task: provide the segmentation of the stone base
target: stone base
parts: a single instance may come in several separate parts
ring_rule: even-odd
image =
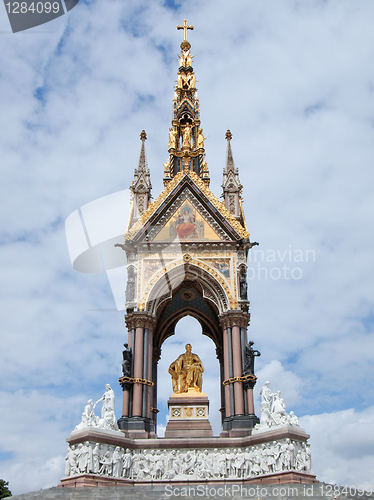
[[[174,421],[169,420],[166,427],[165,432],[165,438],[184,438],[189,437],[206,438],[213,437],[213,432],[209,420],[204,419],[203,421],[190,421],[186,420]]]
[[[122,416],[117,422],[119,428],[125,435],[127,437],[134,439],[140,439],[155,438],[156,436],[153,422],[150,418],[134,416],[136,417],[128,417]]]
[[[251,435],[253,427],[260,422],[258,418],[255,414],[249,414],[247,415],[236,415],[225,418],[223,422],[223,430],[220,436],[223,437],[241,437]]]
[[[165,431],[165,438],[206,438],[213,437],[213,432],[208,418],[209,412],[209,401],[206,394],[188,390],[188,393],[178,394],[174,394],[168,399],[169,419]]]
[[[310,448],[306,445],[309,435],[299,428],[288,426],[244,437],[187,437],[185,428],[180,438],[142,439],[130,439],[121,431],[106,431],[95,428],[88,428],[73,432],[68,439],[69,447],[67,467],[71,471],[61,482],[61,487],[106,486],[122,486],[147,484],[170,485],[213,484],[262,484],[309,483],[316,482],[316,478],[310,471],[310,464],[296,459],[302,452],[305,457]],[[259,467],[263,462],[263,452],[268,456],[268,448],[277,446],[278,454],[274,450],[274,456],[278,459],[269,467]],[[84,470],[78,473],[81,462],[79,458],[83,454],[88,457]],[[106,473],[94,473],[105,464],[110,464],[105,469]],[[255,461],[253,453],[258,457]],[[114,462],[117,467],[112,469]],[[285,457],[279,459],[280,454]],[[119,459],[121,463],[118,468]]]
[[[128,479],[115,478],[106,476],[102,476],[94,474],[79,474],[81,475],[72,476],[62,479],[58,487],[67,488],[95,487],[110,487],[127,486],[131,486],[135,483],[132,480]]]

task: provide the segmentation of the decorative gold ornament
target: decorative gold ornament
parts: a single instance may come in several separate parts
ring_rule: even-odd
[[[188,41],[187,38],[187,31],[188,29],[193,30],[194,28],[194,26],[192,25],[189,26],[187,20],[188,19],[184,19],[183,21],[183,25],[177,25],[177,30],[183,29],[184,31],[184,37],[183,41]]]

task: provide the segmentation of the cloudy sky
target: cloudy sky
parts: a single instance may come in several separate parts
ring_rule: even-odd
[[[256,359],[258,380],[256,395],[266,379],[273,390],[281,389],[288,411],[293,409],[310,435],[314,472],[320,480],[341,484],[374,486],[374,399],[373,376],[374,338],[373,256],[374,180],[374,3],[370,0],[184,0],[105,0],[83,0],[66,16],[18,35],[11,32],[5,10],[0,8],[1,174],[1,293],[0,477],[8,481],[13,495],[57,485],[64,474],[65,440],[78,422],[87,398],[99,399],[109,382],[115,390],[118,418],[121,406],[120,370],[121,348],[127,337],[122,312],[118,312],[106,274],[82,274],[72,269],[66,243],[65,220],[74,210],[100,197],[129,188],[139,155],[141,129],[147,132],[146,150],[155,197],[162,189],[163,164],[167,159],[167,141],[181,32],[175,29],[185,18],[196,27],[190,36],[198,87],[212,191],[219,196],[226,150],[225,131],[231,128],[234,160],[244,187],[244,205],[251,239],[260,243],[251,254],[249,292],[252,318],[249,336],[263,355]],[[211,400],[211,419],[215,434],[219,434],[218,367],[210,339],[201,338],[198,322],[188,317],[178,324],[176,336],[164,343],[159,371],[162,388],[159,392],[160,432],[166,421],[166,401],[172,389],[166,369],[188,338],[206,366],[204,388]]]

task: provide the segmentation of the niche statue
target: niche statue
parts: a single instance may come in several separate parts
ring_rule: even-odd
[[[197,392],[201,392],[202,386],[202,374],[204,371],[203,365],[198,355],[191,352],[192,348],[191,344],[185,344],[186,352],[180,355],[169,367],[168,371],[172,378],[173,392],[178,394],[183,393],[187,393],[190,388]]]

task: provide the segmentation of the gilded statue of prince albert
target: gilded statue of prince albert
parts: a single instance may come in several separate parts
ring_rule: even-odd
[[[202,374],[204,371],[203,365],[198,355],[191,352],[192,347],[189,343],[185,345],[186,352],[180,355],[169,367],[168,371],[172,378],[173,392],[178,394],[183,393],[187,393],[189,389],[193,389],[197,392],[201,392],[202,386]]]

